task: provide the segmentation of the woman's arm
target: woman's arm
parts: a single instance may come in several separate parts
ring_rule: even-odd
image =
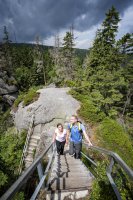
[[[71,130],[67,129],[66,140],[66,144],[68,144],[69,140],[70,131]]]
[[[54,132],[52,141],[54,144],[56,137],[56,133]]]

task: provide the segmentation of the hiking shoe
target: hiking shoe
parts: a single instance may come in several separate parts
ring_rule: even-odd
[[[76,154],[74,153],[70,156],[72,157]]]

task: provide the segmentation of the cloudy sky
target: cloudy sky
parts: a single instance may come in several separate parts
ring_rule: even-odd
[[[133,32],[133,0],[0,0],[0,38],[2,38],[2,29],[5,24],[7,26],[12,40],[15,41],[15,37],[18,42],[32,42],[35,40],[35,36],[39,35],[42,39],[44,44],[53,45],[54,43],[54,35],[58,33],[60,34],[61,39],[63,38],[65,33],[73,23],[75,31],[74,29],[76,47],[81,48],[89,48],[92,44],[97,29],[105,17],[105,13],[113,4],[119,12],[122,20],[119,24],[119,32],[116,38],[119,38],[123,35],[128,32]]]

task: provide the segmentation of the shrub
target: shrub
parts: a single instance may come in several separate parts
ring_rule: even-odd
[[[100,109],[94,105],[91,99],[92,98],[90,98],[86,95],[82,95],[77,92],[73,90],[72,89],[69,93],[75,98],[81,102],[81,107],[79,111],[78,110],[79,115],[83,117],[86,122],[91,122],[92,124],[98,122],[100,122],[103,118],[104,120],[105,116],[104,112],[100,111]]]
[[[20,161],[25,140],[27,132],[24,129],[20,134],[16,133],[16,130],[13,126],[12,128],[8,128],[8,129],[5,134],[3,134],[0,138],[0,180],[2,180],[1,184],[0,185],[0,195],[7,190],[7,189],[15,180],[18,174],[18,168]]]
[[[120,155],[127,163],[130,167],[133,167],[133,150],[131,141],[128,135],[123,129],[115,120],[109,118],[105,118],[101,124],[100,124],[96,134],[99,140],[100,140],[100,144],[104,147],[113,151],[114,151]]]
[[[30,88],[27,94],[24,96],[23,105],[26,106],[33,102],[37,100],[39,96],[39,93],[37,93],[38,88],[34,87],[32,88]]]
[[[23,101],[23,105],[26,106],[33,102],[37,100],[39,96],[39,92],[38,94],[37,90],[43,87],[41,86],[35,87],[35,86],[31,88],[27,91],[29,92],[21,93],[20,94],[17,99],[16,99],[14,103],[14,107],[16,107],[20,104],[19,103]]]

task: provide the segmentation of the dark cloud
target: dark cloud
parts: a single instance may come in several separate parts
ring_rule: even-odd
[[[2,26],[5,25],[9,28],[9,31],[13,37],[15,32],[18,41],[34,41],[35,35],[39,35],[43,38],[45,38],[64,28],[68,28],[73,22],[75,26],[75,30],[84,31],[99,23],[103,20],[106,11],[113,5],[115,6],[122,16],[126,9],[132,5],[133,0],[0,0],[0,32]]]

